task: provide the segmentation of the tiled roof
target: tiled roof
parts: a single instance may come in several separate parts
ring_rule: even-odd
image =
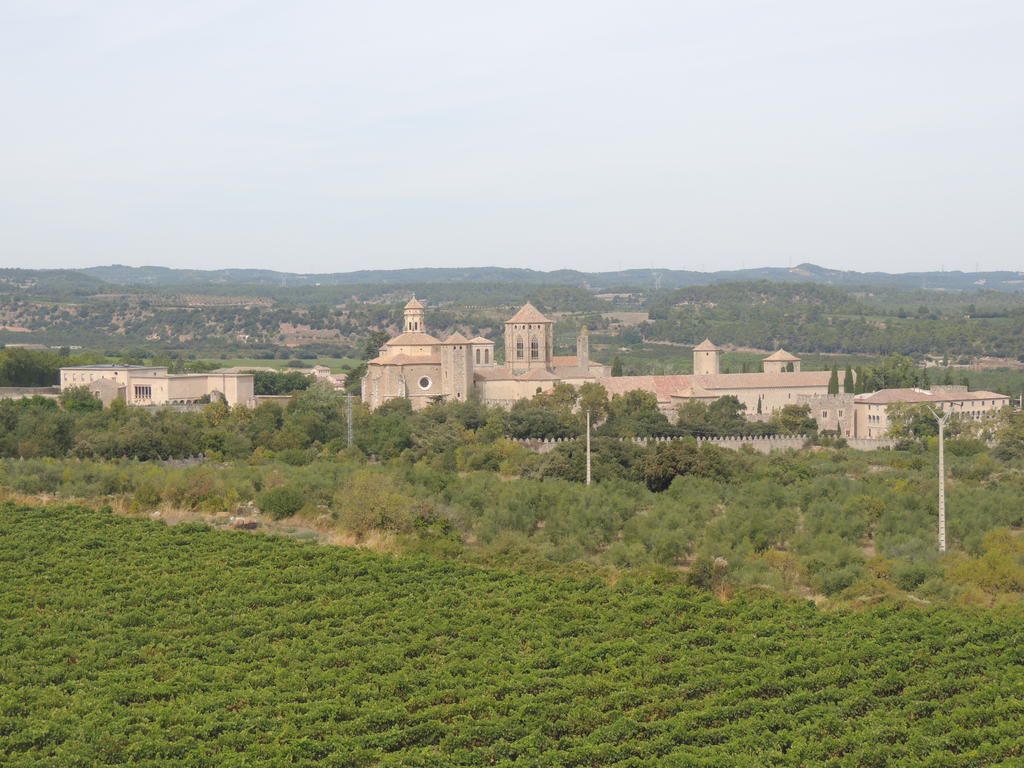
[[[386,342],[383,346],[412,346],[416,345],[423,346],[440,344],[441,342],[431,335],[423,332],[406,332]]]
[[[479,336],[469,341],[470,344],[493,344],[494,342],[490,340],[480,336]]]
[[[708,390],[725,389],[747,389],[807,387],[827,386],[831,375],[831,371],[803,371],[801,372],[767,373],[746,373],[703,375],[693,377],[700,386]]]
[[[712,343],[708,337],[702,342],[694,347],[693,351],[722,351],[721,348]]]
[[[779,350],[764,358],[764,361],[798,362],[801,359],[780,348]]]
[[[685,375],[645,375],[643,376],[599,377],[594,380],[603,386],[610,396],[636,390],[642,390],[654,393],[659,401],[668,402],[671,396],[681,391],[690,390],[692,377]]]
[[[405,365],[410,364],[439,365],[441,362],[440,356],[432,354],[430,355],[418,355],[396,354],[394,355],[380,356],[372,360],[368,361],[368,365]]]
[[[554,366],[571,367],[579,366],[578,356],[552,356],[552,363]]]
[[[557,380],[559,377],[547,370],[542,368],[535,368],[523,374],[518,375],[516,378],[520,380],[529,381],[546,381]]]
[[[167,366],[150,366],[134,364],[107,363],[101,364],[92,364],[76,366],[72,366],[61,368],[61,370],[75,370],[90,369],[97,370],[101,369],[114,370],[130,369],[131,370],[146,370],[163,369]]]
[[[946,392],[934,391],[911,388],[892,388],[855,396],[855,402],[873,404],[912,403],[945,402],[971,401],[993,399],[1004,399],[1008,400],[1008,396],[988,391],[958,392]]]
[[[672,397],[718,398],[720,390],[827,387],[831,374],[829,370],[793,373],[750,373],[706,375],[664,375],[605,377],[597,377],[595,381],[605,387],[609,395],[620,394],[639,389],[654,393],[659,401],[666,402]]]
[[[449,336],[444,342],[446,345],[455,344],[468,344],[469,342],[467,338],[463,335],[460,332],[456,331]]]
[[[403,307],[406,309],[425,309],[425,305],[413,296],[408,303]]]
[[[553,322],[538,311],[531,303],[527,303],[516,313],[505,322],[509,323],[549,323]]]
[[[515,380],[517,377],[512,374],[508,369],[503,366],[474,368],[474,377],[478,380]]]

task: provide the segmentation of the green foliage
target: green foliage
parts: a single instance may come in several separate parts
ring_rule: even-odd
[[[732,476],[737,463],[736,455],[712,444],[691,439],[686,439],[656,444],[645,455],[640,462],[639,471],[647,486],[652,491],[659,492],[668,488],[678,475],[688,475],[719,480],[725,480]]]
[[[90,392],[88,388],[84,386],[64,388],[59,397],[60,403],[66,410],[84,412],[102,410],[103,406],[102,401]]]
[[[845,369],[843,383],[843,393],[850,394],[855,393],[855,384],[853,371],[851,366],[847,365]]]
[[[308,389],[314,380],[313,376],[297,371],[284,372],[278,371],[252,371],[254,378],[254,391],[256,395],[284,395]]]
[[[770,424],[777,433],[785,435],[801,435],[812,436],[817,433],[817,423],[811,415],[809,405],[791,405],[784,406],[773,414],[770,419]]]
[[[304,506],[305,502],[304,495],[297,489],[283,486],[268,490],[261,494],[259,500],[260,508],[274,519],[279,520],[292,516]]]
[[[555,578],[472,568],[427,557],[385,557],[357,549],[318,547],[279,538],[217,532],[198,525],[169,526],[73,508],[0,508],[0,562],[3,566],[0,698],[4,765],[242,765],[533,766],[811,766],[1012,765],[1020,761],[1021,610],[922,609],[886,604],[854,611],[824,612],[805,602],[746,597],[726,602],[695,589],[627,578],[612,588],[594,578]],[[723,579],[713,557],[701,557],[691,572],[696,585],[718,590]]]

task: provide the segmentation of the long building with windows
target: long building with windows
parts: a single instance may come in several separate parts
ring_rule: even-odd
[[[925,405],[964,418],[979,420],[1010,405],[1009,396],[989,391],[968,391],[966,386],[950,386],[935,386],[928,390],[913,388],[885,389],[852,397],[855,415],[855,436],[873,438],[883,437],[889,432],[891,414],[890,406],[898,404]]]
[[[765,418],[788,405],[808,406],[820,429],[851,438],[884,438],[889,428],[887,409],[892,402],[932,403],[948,411],[977,418],[1008,405],[1008,396],[990,392],[967,392],[965,387],[934,387],[931,391],[909,389],[887,390],[862,395],[828,393],[831,371],[803,371],[800,358],[781,348],[762,359],[762,372],[721,373],[722,349],[708,339],[693,347],[693,375],[611,376],[609,367],[589,360],[589,333],[584,326],[578,334],[576,356],[554,356],[553,322],[528,303],[504,323],[505,363],[495,361],[494,342],[483,337],[469,339],[457,332],[442,341],[427,333],[424,304],[414,298],[405,306],[403,332],[383,345],[378,356],[370,361],[362,385],[362,399],[373,409],[394,398],[408,398],[417,409],[439,400],[465,400],[475,391],[484,403],[509,407],[518,400],[530,398],[563,382],[578,386],[589,381],[602,385],[611,397],[639,389],[653,394],[662,413],[674,422],[679,406],[688,401],[711,402],[725,396],[736,396],[750,418]]]
[[[254,376],[250,374],[217,372],[192,374],[169,374],[167,367],[121,364],[98,364],[60,368],[60,391],[75,387],[85,387],[108,407],[118,397],[130,405],[186,405],[209,399],[222,399],[230,406],[239,404],[252,405],[254,401]]]

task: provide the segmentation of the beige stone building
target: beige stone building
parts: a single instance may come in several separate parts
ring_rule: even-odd
[[[968,418],[979,420],[1011,404],[1008,396],[988,391],[968,391],[965,386],[933,386],[931,390],[910,388],[881,390],[871,393],[856,395],[853,399],[856,419],[855,436],[872,438],[885,437],[890,425],[889,406],[900,403],[931,405],[938,410]]]
[[[720,373],[720,360],[723,350],[706,339],[693,349],[694,375],[682,375],[602,377],[597,379],[612,395],[639,389],[653,393],[657,397],[659,409],[673,421],[679,405],[690,400],[711,402],[723,396],[734,396],[745,406],[748,417],[758,414],[768,415],[787,405],[804,404],[804,399],[827,396],[830,371],[800,371],[800,359],[781,349],[763,359],[764,373]]]
[[[554,323],[528,302],[504,324],[505,364],[496,363],[494,342],[482,337],[468,339],[458,331],[442,341],[427,333],[424,304],[413,297],[404,308],[403,332],[383,345],[378,356],[369,362],[367,373],[362,382],[362,400],[373,409],[394,398],[407,397],[416,410],[439,400],[466,400],[474,391],[484,403],[506,406],[544,391],[561,381],[578,385],[610,374],[609,367],[589,360],[589,332],[583,327],[577,339],[577,354],[573,356],[554,356]]]
[[[194,403],[207,397],[214,398],[221,397],[231,406],[239,404],[253,405],[254,401],[254,376],[250,374],[216,372],[195,374],[169,374],[167,367],[117,364],[100,364],[60,368],[60,391],[73,387],[85,386],[107,406],[118,397],[133,405],[182,405]]]
[[[456,332],[442,342],[426,332],[423,304],[414,298],[406,305],[403,333],[384,344],[378,357],[370,361],[362,385],[362,398],[372,409],[396,397],[408,397],[417,409],[435,401],[448,399],[465,400],[474,390],[486,404],[508,406],[565,382],[577,386],[589,381],[601,384],[611,397],[639,389],[654,394],[659,408],[673,422],[680,405],[691,400],[711,402],[725,396],[734,396],[744,405],[749,419],[764,418],[788,405],[807,405],[820,430],[828,430],[847,438],[885,438],[889,425],[886,407],[896,402],[931,403],[944,410],[978,419],[1009,404],[1009,397],[991,392],[967,392],[966,387],[935,387],[931,390],[895,389],[860,395],[827,393],[832,371],[802,371],[800,358],[781,348],[762,359],[763,373],[720,373],[722,349],[707,339],[693,348],[693,375],[610,376],[610,369],[589,359],[589,334],[585,327],[579,332],[576,356],[561,357],[553,354],[553,322],[528,303],[504,324],[505,364],[495,363],[493,342],[483,338],[468,339]]]

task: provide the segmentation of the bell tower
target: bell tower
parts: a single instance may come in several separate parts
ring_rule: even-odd
[[[413,296],[409,302],[404,306],[404,323],[403,332],[408,333],[413,332],[426,333],[425,320],[425,305]]]
[[[505,349],[506,367],[514,374],[521,374],[537,368],[551,370],[554,345],[553,322],[542,314],[532,304],[527,303],[511,318],[505,322]]]
[[[717,375],[720,371],[720,357],[723,350],[715,345],[707,338],[702,343],[693,348],[693,371],[695,375]]]

